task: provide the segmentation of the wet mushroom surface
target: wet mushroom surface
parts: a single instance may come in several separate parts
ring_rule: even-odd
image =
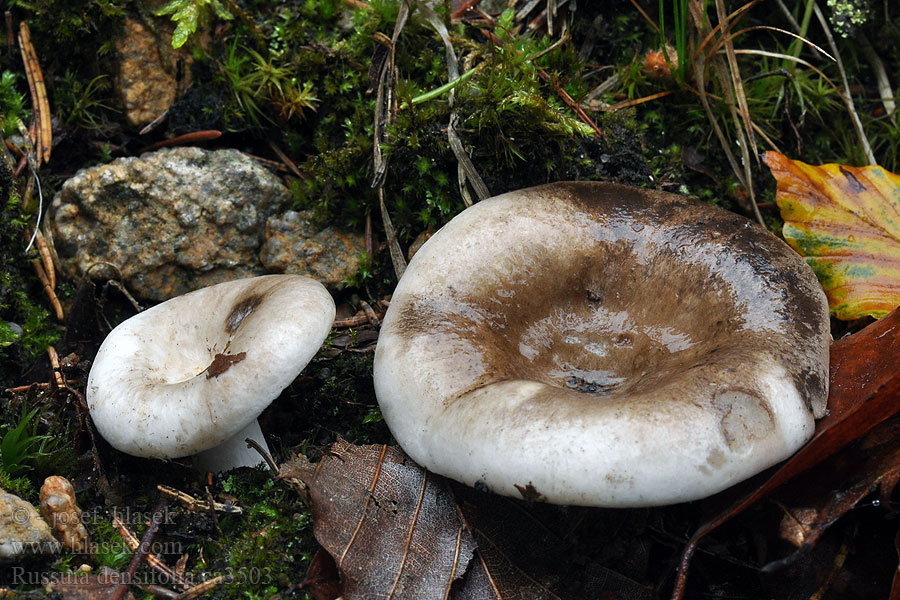
[[[829,336],[827,303],[811,269],[786,244],[746,219],[686,197],[610,184],[562,183],[513,192],[480,203],[460,214],[422,247],[397,287],[381,333],[375,361],[375,388],[388,425],[403,448],[426,469],[512,497],[522,494],[564,504],[636,506],[681,502],[711,495],[789,456],[813,434],[814,419],[825,414]]]

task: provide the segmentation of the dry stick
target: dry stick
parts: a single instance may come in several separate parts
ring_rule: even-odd
[[[836,44],[824,16],[816,4],[814,8],[815,13],[825,34],[833,55],[837,64],[843,85],[843,89],[840,90],[842,98],[848,110],[853,124],[869,165],[876,165],[877,163],[869,142],[864,131],[852,98],[845,70]]]
[[[42,232],[38,229],[35,239],[35,244],[39,252],[51,289],[55,290],[56,284],[56,275],[54,263],[51,250]]]
[[[60,302],[42,265],[40,259],[35,259],[32,263],[36,274],[42,284],[44,291],[48,298],[54,310],[56,318],[60,321],[63,321],[65,317],[63,309]]]
[[[140,154],[164,147],[194,143],[198,141],[211,140],[221,137],[222,132],[217,130],[204,130],[202,131],[197,131],[178,136],[158,142],[142,148],[136,153]]]
[[[207,500],[207,504],[208,508],[207,513],[211,518],[219,537],[224,537],[215,508],[215,502],[211,492],[208,486],[204,486],[205,493]]]
[[[231,514],[242,514],[243,511],[241,507],[218,502],[214,502],[210,504],[206,501],[198,499],[186,493],[166,485],[159,484],[156,489],[162,494],[185,504],[189,510],[194,511],[208,512],[211,505],[214,510]]]
[[[30,31],[27,22],[20,22],[19,40],[21,52],[31,95],[35,123],[36,123],[35,133],[32,138],[35,145],[36,167],[40,166],[41,162],[49,162],[52,144],[52,127],[51,118],[44,80],[34,47],[31,42]]]
[[[597,137],[604,137],[603,133],[593,120],[586,114],[581,106],[559,85],[558,81],[551,80],[550,75],[541,69],[538,73],[542,80],[551,84],[551,86],[559,96],[576,114],[580,120],[590,126],[594,131]]]
[[[168,108],[158,116],[141,130],[140,129],[139,135],[145,135],[153,130],[161,124],[168,114],[169,110]]]
[[[125,596],[137,570],[142,562],[149,553],[152,541],[164,518],[164,511],[168,503],[168,498],[162,498],[159,502],[154,512],[149,526],[142,537],[140,544],[124,574],[123,579],[115,589],[108,600],[121,600]]]
[[[289,170],[301,180],[308,178],[299,170],[297,166],[278,145],[271,140],[269,140],[269,145],[270,147]]]
[[[251,438],[246,438],[244,440],[248,447],[257,451],[266,463],[270,470],[274,475],[278,475],[280,471],[277,464],[269,452],[257,441]]]
[[[13,20],[11,12],[8,10],[4,12],[7,41],[7,52],[10,58],[12,57],[14,50],[16,37],[13,30]]]
[[[381,324],[381,321],[372,308],[365,300],[360,300],[360,305],[364,312],[368,322],[376,328],[380,328]]]
[[[203,582],[197,585],[177,596],[176,596],[174,600],[192,600],[201,596],[211,591],[223,583],[230,583],[233,579],[231,575],[222,575]]]
[[[334,328],[357,327],[370,323],[370,319],[366,314],[362,314],[342,319],[335,320],[332,326]]]
[[[366,212],[365,229],[365,245],[367,258],[371,260],[374,255],[374,240],[372,226],[371,212]]]
[[[54,379],[54,382],[58,388],[65,388],[65,383],[62,374],[60,370],[60,366],[58,354],[54,347],[52,345],[47,347],[47,352],[50,361]]]
[[[50,382],[41,382],[39,383],[33,383],[29,385],[18,386],[11,388],[6,388],[3,393],[19,393],[26,392],[36,385],[40,389],[46,389],[50,387]]]
[[[167,578],[178,587],[184,591],[189,589],[195,585],[187,580],[181,575],[167,566],[159,557],[152,553],[147,553],[146,558],[147,564]],[[140,542],[136,536],[117,515],[114,515],[112,523],[115,528],[131,551],[136,551],[140,545]]]
[[[173,600],[180,595],[176,592],[158,585],[148,584],[137,584],[137,587],[143,591],[148,593],[157,598],[164,598],[167,600]]]

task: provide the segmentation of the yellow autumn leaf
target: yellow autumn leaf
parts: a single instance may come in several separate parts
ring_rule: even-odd
[[[869,315],[880,318],[900,305],[900,176],[876,166],[858,168],[834,164],[815,166],[792,160],[777,152],[766,152],[764,160],[777,180],[776,200],[784,222],[783,235],[788,244],[804,257],[816,274],[827,295],[832,315],[840,319],[849,320]]]

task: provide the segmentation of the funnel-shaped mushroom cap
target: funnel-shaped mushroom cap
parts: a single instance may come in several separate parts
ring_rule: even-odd
[[[164,302],[124,321],[107,336],[94,360],[87,386],[87,401],[93,421],[103,437],[116,449],[137,456],[159,458],[184,457],[214,447],[245,428],[290,384],[313,357],[330,330],[335,312],[332,298],[322,285],[309,278],[292,275],[270,275],[213,285]]]
[[[375,389],[387,424],[404,450],[418,463],[437,473],[509,496],[524,495],[564,504],[628,507],[667,504],[709,496],[786,458],[808,440],[825,409],[830,334],[827,301],[811,269],[785,243],[740,216],[680,196],[600,183],[561,183],[518,191],[480,202],[456,217],[418,250],[396,289],[379,337],[374,366]]]

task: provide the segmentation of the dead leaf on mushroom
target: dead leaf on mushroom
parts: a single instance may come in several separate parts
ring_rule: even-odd
[[[829,301],[831,313],[839,319],[850,320],[870,315],[881,318],[900,304],[900,177],[877,166],[859,168],[834,164],[815,166],[792,160],[776,152],[767,152],[764,159],[777,181],[776,200],[784,220],[783,234],[786,241],[799,253],[805,257],[821,282]]]

